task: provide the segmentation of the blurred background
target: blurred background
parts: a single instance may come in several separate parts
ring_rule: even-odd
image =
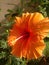
[[[4,15],[8,13],[7,11],[8,9],[12,9],[16,6],[13,5],[17,5],[20,4],[20,0],[0,0],[0,10],[1,8],[0,15],[0,22],[3,18],[4,20]]]

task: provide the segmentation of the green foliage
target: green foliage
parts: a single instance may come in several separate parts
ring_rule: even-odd
[[[43,40],[45,40],[46,47],[44,51],[45,56],[48,57],[49,57],[49,37],[47,37]]]
[[[44,39],[45,40],[46,47],[43,53],[44,53],[44,57],[37,60],[30,60],[30,61],[26,61],[26,59],[22,58],[22,59],[16,58],[16,57],[14,57],[13,55],[12,56],[10,52],[11,52],[11,47],[8,46],[8,44],[7,44],[7,37],[9,35],[9,29],[11,29],[13,23],[14,24],[14,19],[15,19],[15,16],[20,16],[22,14],[22,12],[41,12],[46,17],[46,16],[49,16],[49,0],[28,0],[29,1],[21,0],[21,4],[20,4],[21,6],[18,5],[18,6],[14,5],[15,6],[15,8],[11,10],[9,9],[7,10],[8,11],[8,14],[5,14],[5,20],[2,21],[0,22],[0,65],[44,65],[45,63],[47,63],[47,60],[49,56],[49,35],[47,36],[47,38]],[[1,11],[1,8],[0,11]],[[44,60],[44,59],[46,59]],[[46,61],[45,61],[46,60]],[[42,63],[42,64],[41,63]]]

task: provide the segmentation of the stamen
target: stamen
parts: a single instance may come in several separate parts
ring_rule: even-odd
[[[27,34],[22,35],[14,40],[13,39],[12,44],[14,44],[19,40],[22,38],[24,38],[24,39],[29,37],[29,33],[25,33]]]
[[[23,37],[24,36],[21,36],[17,38],[13,41],[11,42],[13,43],[17,42],[17,41]]]

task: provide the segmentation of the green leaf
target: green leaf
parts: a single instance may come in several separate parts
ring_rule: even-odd
[[[0,48],[7,48],[7,42],[4,40],[0,40]]]
[[[7,11],[10,13],[14,11],[9,9]]]
[[[6,57],[6,52],[1,52],[0,55],[0,59]]]
[[[46,57],[49,57],[49,38],[46,37],[45,40],[46,47],[44,51],[44,53]]]

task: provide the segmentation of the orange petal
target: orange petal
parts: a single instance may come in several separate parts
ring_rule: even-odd
[[[42,56],[43,51],[45,47],[45,45],[43,41],[42,40],[40,41],[39,39],[39,42],[35,41],[37,42],[30,41],[27,48],[28,48],[27,53],[27,58],[29,59],[33,59],[31,58],[36,59]]]
[[[17,43],[12,47],[12,52],[11,52],[14,56],[19,57],[26,57],[26,53],[27,55],[26,51],[27,53],[26,46],[27,40],[22,38],[23,39],[21,39],[15,42]]]
[[[15,23],[17,26],[21,26],[20,25],[22,21],[21,22],[21,17],[16,17],[15,19]]]
[[[48,31],[49,31],[49,19],[47,18],[43,19],[42,21],[39,21],[41,22],[37,24],[37,26],[39,30],[44,32],[45,30],[45,32]]]
[[[23,30],[19,27],[17,27],[14,23],[12,30],[10,30],[10,33],[8,39],[8,44],[11,46],[15,44],[17,38],[21,38],[19,37],[22,36]]]
[[[8,45],[12,46],[16,43],[14,42],[16,38],[17,37],[12,35],[8,37]]]
[[[43,15],[41,13],[35,12],[37,13],[31,13],[30,19],[28,24],[31,31],[32,30],[36,30],[37,27],[36,26],[39,22],[40,24],[40,21],[44,19]]]
[[[43,15],[40,13],[37,12],[33,14],[33,18],[30,19],[33,20],[29,23],[34,23],[35,24],[39,23],[42,19],[44,19]],[[32,17],[32,12],[31,15]]]
[[[38,31],[40,36],[44,38],[45,37],[46,37],[49,32],[49,19],[47,18],[43,19],[40,23],[38,23],[36,27],[37,27],[37,31]]]
[[[30,14],[28,13],[24,14],[23,12],[22,17],[22,19],[21,28],[25,29],[26,28],[27,30],[28,26],[28,23],[30,18]]]
[[[28,23],[30,18],[30,14],[28,13],[25,14],[24,12],[21,17],[16,17],[15,22],[16,22],[15,25],[22,28],[23,29],[28,28]]]

